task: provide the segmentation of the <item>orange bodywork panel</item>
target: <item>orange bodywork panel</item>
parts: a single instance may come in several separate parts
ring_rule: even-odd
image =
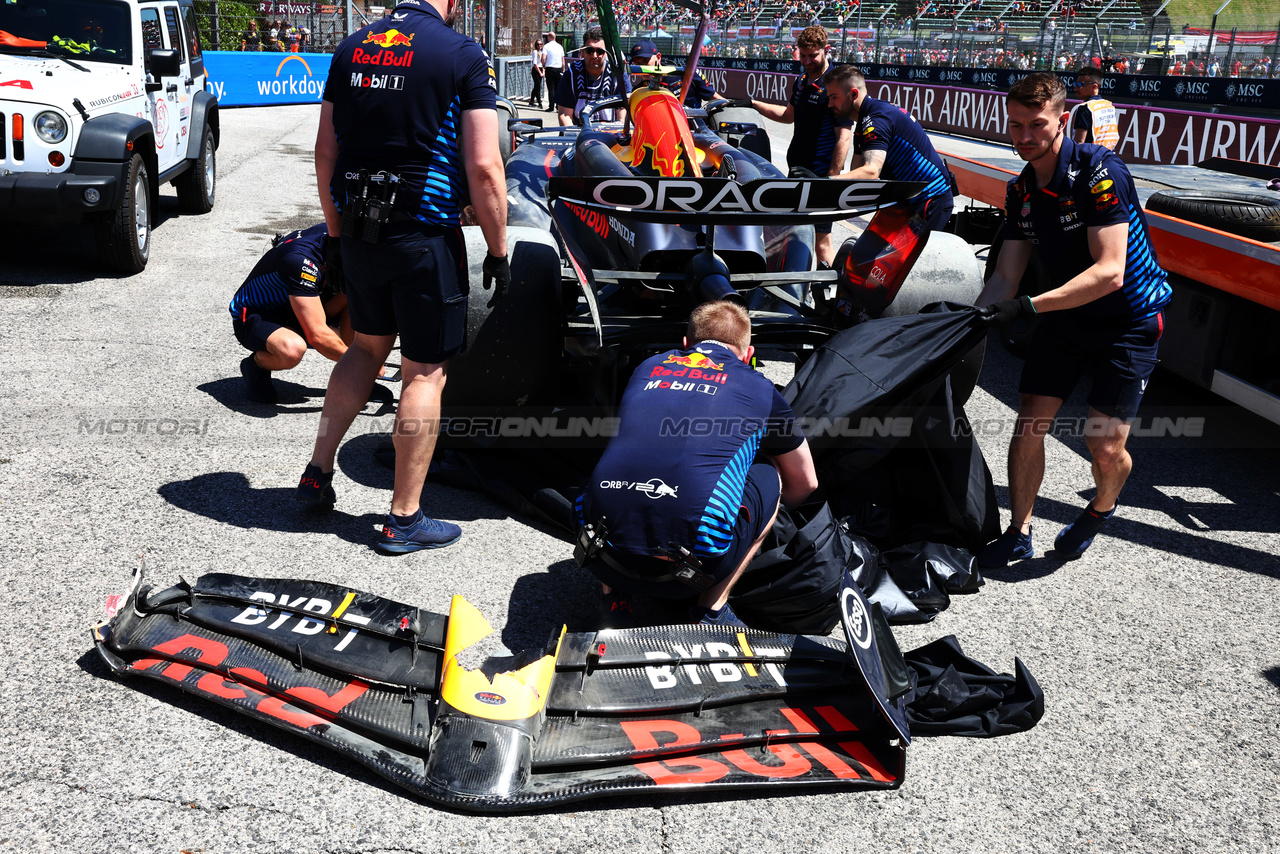
[[[629,112],[633,125],[630,147],[618,152],[620,158],[636,166],[647,165],[663,177],[702,177],[698,153],[688,127],[688,120],[681,105],[674,95],[664,89],[641,88],[632,92],[629,102]]]

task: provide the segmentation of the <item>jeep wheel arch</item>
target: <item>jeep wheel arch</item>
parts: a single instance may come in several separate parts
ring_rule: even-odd
[[[147,120],[135,116],[122,114],[110,114],[93,118],[83,125],[74,153],[73,162],[92,161],[127,164],[135,153],[141,155],[151,179],[149,183],[151,212],[157,210],[159,201],[158,162],[155,150],[153,128]]]
[[[198,160],[201,156],[200,148],[203,138],[203,132],[206,126],[212,131],[215,151],[220,146],[220,131],[217,99],[207,91],[199,91],[192,96],[191,118],[186,155],[186,160]]]

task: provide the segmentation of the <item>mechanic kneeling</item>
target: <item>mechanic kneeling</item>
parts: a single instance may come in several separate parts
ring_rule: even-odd
[[[270,372],[296,368],[310,346],[332,361],[339,360],[354,336],[348,320],[340,263],[326,263],[326,254],[335,254],[324,223],[277,237],[233,297],[229,305],[235,338],[252,353],[241,362],[241,374],[245,379],[250,400],[273,405],[277,399]]]
[[[602,627],[625,627],[633,624],[632,594],[691,600],[690,621],[713,625],[743,625],[727,604],[730,592],[774,523],[780,499],[790,508],[799,505],[818,486],[811,453],[790,408],[768,379],[750,367],[754,351],[748,312],[733,302],[705,302],[692,313],[682,348],[653,356],[637,368],[624,392],[619,413],[619,432],[613,437],[577,503],[579,534],[574,558],[602,582]],[[755,463],[760,451],[773,463]]]

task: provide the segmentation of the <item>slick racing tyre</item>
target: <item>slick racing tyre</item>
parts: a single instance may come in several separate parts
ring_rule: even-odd
[[[499,145],[502,161],[504,165],[510,160],[514,149],[514,137],[508,128],[509,121],[521,118],[518,111],[513,103],[506,99],[500,97],[497,99],[498,135]]]
[[[142,156],[136,153],[131,158],[115,210],[98,216],[94,224],[100,259],[111,270],[129,275],[139,273],[146,267],[149,255],[151,231],[151,179]]]
[[[465,352],[451,360],[443,401],[445,407],[512,407],[549,403],[558,387],[564,338],[560,293],[561,265],[558,246],[550,232],[520,227],[508,228],[508,254],[512,276],[508,297],[492,308],[486,307],[494,292],[483,290],[481,266],[488,249],[478,226],[463,228],[469,263],[469,290],[467,320],[468,344]]]
[[[1186,190],[1156,192],[1147,201],[1145,209],[1262,242],[1280,242],[1280,198],[1256,194]]]
[[[180,210],[185,213],[201,214],[209,212],[213,208],[215,196],[216,172],[215,146],[212,131],[206,127],[201,143],[199,157],[189,170],[179,177],[175,182]]]

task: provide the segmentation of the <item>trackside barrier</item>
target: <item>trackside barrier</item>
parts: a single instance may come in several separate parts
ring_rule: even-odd
[[[206,51],[204,57],[209,80],[208,87],[223,107],[310,104],[321,102],[332,54],[310,53],[270,53]],[[505,97],[526,99],[531,92],[530,57],[496,57],[495,64],[498,92]],[[361,75],[365,85],[397,89],[403,80],[394,67],[382,69],[371,66],[369,72]]]
[[[217,97],[220,107],[302,104],[317,104],[321,101],[332,58],[331,54],[309,53],[272,53],[205,51],[204,57],[209,80],[208,90]],[[394,88],[394,69],[364,76]]]

